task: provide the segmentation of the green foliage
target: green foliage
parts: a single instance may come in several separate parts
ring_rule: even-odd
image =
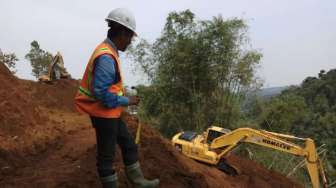
[[[292,128],[296,125],[300,125],[304,123],[309,113],[308,109],[303,97],[293,95],[285,94],[287,95],[282,95],[270,101],[265,103],[261,111],[259,125],[264,129],[271,130],[275,132],[290,133]]]
[[[19,60],[14,53],[3,53],[0,48],[0,63],[2,63],[6,65],[11,71],[14,75],[15,74],[17,70],[15,69],[16,63]]]
[[[300,96],[304,97],[305,101],[309,108],[311,113],[308,120],[303,124],[300,125],[293,128],[293,132],[299,135],[312,137],[319,144],[326,144],[328,149],[329,157],[331,165],[336,169],[336,153],[335,149],[336,145],[336,137],[335,139],[336,131],[336,68],[326,72],[324,70],[320,71],[318,78],[313,77],[309,77],[303,81],[300,87],[293,89],[288,92],[292,92]]]
[[[328,173],[331,180],[335,180],[336,169],[336,136],[336,69],[333,69],[327,72],[323,70],[320,72],[318,77],[309,77],[304,80],[300,86],[296,87],[292,87],[282,92],[281,95],[274,97],[268,101],[259,101],[250,106],[250,110],[249,113],[254,115],[255,121],[259,122],[261,128],[277,132],[287,133],[301,137],[307,137],[311,138],[315,141],[317,146],[326,145],[327,153],[327,160],[325,162]],[[279,171],[283,171],[281,165],[278,167],[274,167]],[[281,158],[277,163],[283,163],[281,162],[287,159]],[[269,159],[264,162],[269,164]],[[303,176],[301,173],[300,177],[301,180]]]
[[[32,75],[36,77],[37,78],[42,75],[47,73],[48,71],[48,67],[52,60],[52,54],[48,52],[41,49],[37,41],[33,41],[32,43],[31,41],[31,48],[29,52],[29,53],[26,54],[25,58],[30,61],[32,68]]]
[[[299,157],[286,153],[268,148],[263,147],[256,145],[243,144],[236,153],[245,158],[249,158],[257,162],[267,169],[273,170],[283,174],[283,175],[288,176],[298,182],[302,183],[306,187],[311,187],[311,182],[309,176],[305,167],[296,168],[296,169],[293,173],[293,169],[301,162],[302,162],[303,158]]]
[[[215,17],[211,20],[203,21],[196,21],[195,16],[191,11],[187,10],[179,13],[175,12],[170,13],[161,36],[152,44],[143,40],[130,50],[132,56],[149,78],[150,86],[142,91],[146,94],[141,105],[142,117],[154,123],[165,135],[170,136],[181,130],[202,130],[214,123],[225,124],[226,127],[234,126],[241,115],[240,104],[248,88],[255,83],[255,69],[261,58],[261,54],[254,50],[248,48],[247,26],[243,20],[237,19],[224,20],[221,16]]]

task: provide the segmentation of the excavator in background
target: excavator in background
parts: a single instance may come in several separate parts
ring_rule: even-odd
[[[239,128],[231,131],[231,130],[215,126],[210,126],[203,134],[199,135],[197,133],[188,131],[176,134],[172,139],[172,145],[183,154],[190,158],[209,164],[214,165],[221,170],[231,175],[238,175],[239,169],[228,164],[223,159],[237,146],[241,143],[250,143],[288,153],[297,156],[303,157],[310,177],[313,188],[320,188],[320,179],[322,179],[322,186],[325,188],[329,187],[327,177],[313,140],[309,138],[301,138],[290,135],[283,134],[249,128]],[[304,141],[304,147],[296,144],[292,141]]]
[[[41,75],[38,80],[41,82],[47,83],[51,83],[56,80],[63,79],[67,79],[71,78],[71,75],[69,74],[64,66],[64,63],[63,58],[60,52],[57,52],[57,53],[53,58],[51,63],[49,64],[48,69],[48,73],[44,75]]]

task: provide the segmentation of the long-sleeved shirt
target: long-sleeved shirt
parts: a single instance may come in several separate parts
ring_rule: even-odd
[[[118,106],[125,106],[129,104],[129,100],[128,97],[123,96],[119,96],[115,94],[108,91],[109,87],[114,84],[118,82],[116,75],[117,74],[116,67],[116,63],[117,63],[111,56],[107,55],[102,55],[95,60],[95,66],[93,74],[94,74],[93,79],[93,88],[94,96],[103,103],[104,106],[108,108],[115,108]],[[105,42],[106,42],[113,47],[116,52],[118,50],[117,49],[115,45],[110,39],[106,39]]]

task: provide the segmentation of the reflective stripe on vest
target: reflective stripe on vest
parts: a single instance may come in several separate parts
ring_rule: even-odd
[[[93,69],[93,63],[91,63],[89,67],[89,71],[87,77],[87,84],[88,88],[91,88]],[[82,90],[85,90],[84,94],[88,93],[91,95],[87,95],[91,97],[92,96],[90,91],[86,89],[82,88]],[[109,49],[105,47],[98,49],[101,51],[105,51],[109,52]]]
[[[88,114],[95,117],[114,118],[120,118],[121,114],[123,110],[123,106],[118,106],[114,108],[108,108],[102,104],[100,100],[94,96],[94,91],[92,87],[93,85],[95,60],[100,56],[106,54],[111,56],[111,58],[115,59],[117,69],[116,74],[119,74],[120,78],[117,83],[110,85],[107,92],[113,93],[114,94],[120,96],[124,95],[124,90],[122,82],[122,76],[120,70],[120,61],[118,55],[115,50],[106,43],[101,43],[95,50],[90,59],[88,63],[77,93],[75,99],[75,103],[76,109],[80,112]]]
[[[91,63],[89,67],[89,71],[87,77],[87,82],[86,80],[88,88],[91,88],[92,81],[93,67],[93,63]],[[80,86],[79,89],[80,93],[81,93],[91,98],[95,99],[95,98],[91,93],[91,91]],[[105,47],[98,49],[101,51],[106,51],[110,53],[111,53],[109,49]],[[123,91],[119,91],[116,95],[118,96],[122,96],[124,95]],[[119,72],[119,76],[121,80],[121,76]],[[117,66],[119,67],[118,64]],[[116,61],[115,63],[117,63]]]
[[[85,95],[93,99],[95,99],[95,98],[91,93],[90,91],[80,86],[79,87],[79,91],[80,93]],[[117,96],[123,96],[123,92],[121,91],[120,90],[117,94]]]
[[[91,98],[95,98],[91,93],[90,91],[80,86],[79,87],[79,91],[80,93],[85,95]]]

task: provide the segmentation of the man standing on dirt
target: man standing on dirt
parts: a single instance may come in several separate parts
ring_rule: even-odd
[[[121,62],[120,61],[118,51],[124,52],[134,36],[136,36],[135,30],[136,26],[135,19],[132,13],[125,9],[119,8],[111,11],[106,19],[109,27],[106,39],[96,47],[86,67],[85,72],[75,99],[76,108],[80,111],[90,115],[92,124],[96,131],[97,149],[97,168],[100,180],[104,188],[113,188],[117,187],[117,174],[112,167],[115,154],[116,143],[120,146],[125,166],[125,171],[128,179],[134,187],[141,188],[149,188],[156,187],[160,184],[158,179],[152,180],[145,179],[141,170],[138,160],[139,160],[138,149],[125,124],[120,117],[124,106],[133,105],[138,105],[140,99],[136,96],[128,97],[124,96],[125,92],[123,86],[123,78],[120,69]]]

